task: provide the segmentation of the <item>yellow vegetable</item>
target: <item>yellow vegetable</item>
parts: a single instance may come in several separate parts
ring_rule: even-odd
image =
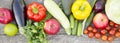
[[[76,0],[73,4],[71,9],[74,17],[79,20],[83,20],[89,16],[92,10],[92,9],[88,1],[86,0]]]

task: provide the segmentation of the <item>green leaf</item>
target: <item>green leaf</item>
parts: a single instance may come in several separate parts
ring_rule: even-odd
[[[88,0],[88,1],[90,4],[93,9],[95,3],[97,0]]]

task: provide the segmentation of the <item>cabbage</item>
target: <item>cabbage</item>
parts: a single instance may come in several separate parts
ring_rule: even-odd
[[[107,15],[110,20],[118,24],[120,24],[120,0],[107,0],[105,7],[105,10]]]

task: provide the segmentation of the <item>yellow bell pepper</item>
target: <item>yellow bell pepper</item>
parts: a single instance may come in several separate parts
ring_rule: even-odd
[[[88,1],[86,0],[76,0],[73,4],[71,9],[74,17],[79,20],[83,20],[89,16],[92,10],[92,9]]]

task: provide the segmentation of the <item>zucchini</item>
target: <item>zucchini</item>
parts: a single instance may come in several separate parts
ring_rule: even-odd
[[[71,7],[72,3],[76,0],[61,0],[62,4],[63,10],[66,15],[70,15],[71,11]]]
[[[82,26],[82,21],[79,21],[77,31],[77,36],[78,36],[82,35],[82,31],[83,33],[82,29],[83,31]]]
[[[71,34],[70,23],[68,19],[59,7],[53,0],[44,0],[44,5],[48,11],[50,13],[51,13],[52,16],[57,19],[65,30],[68,35],[70,35]]]
[[[78,20],[75,20],[74,27],[73,29],[72,27],[72,35],[77,35],[77,30],[78,24]]]
[[[73,15],[71,14],[69,18],[70,20],[70,27],[73,28],[74,28],[74,20],[75,22]]]

